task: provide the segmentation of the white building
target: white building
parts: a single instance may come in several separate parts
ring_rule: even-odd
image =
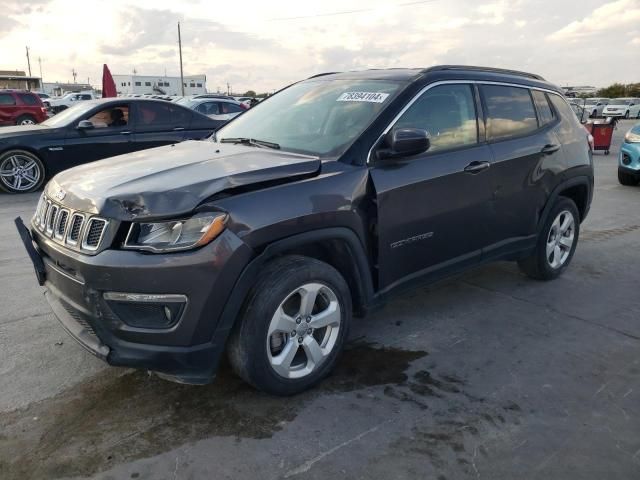
[[[113,75],[114,81],[118,94],[144,94],[167,95],[171,96],[182,95],[182,89],[180,85],[180,77],[156,76],[126,75]],[[184,91],[185,95],[201,94],[206,93],[206,75],[196,75],[194,76],[184,76]]]

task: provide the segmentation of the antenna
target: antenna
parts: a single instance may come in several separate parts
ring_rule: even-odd
[[[179,50],[180,70],[181,86],[182,96],[185,96],[184,82],[183,69],[182,50],[181,37],[180,22],[178,22],[178,34]]]

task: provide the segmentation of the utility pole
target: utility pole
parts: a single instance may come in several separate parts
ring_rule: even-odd
[[[184,82],[183,69],[182,50],[181,37],[180,22],[178,22],[178,35],[179,49],[180,71],[181,86],[182,96],[185,96]]]
[[[29,76],[31,76],[32,75],[30,62],[29,49],[29,48],[30,47],[26,46],[26,55],[28,64],[28,68]]]
[[[42,69],[42,64],[41,57],[38,57],[39,68],[40,74],[40,84],[41,90],[45,93],[43,78]]]
[[[77,73],[74,68],[73,70],[72,68],[72,75],[74,80],[73,82],[75,85],[76,81]]]
[[[227,95],[231,94],[230,93],[230,85],[228,81],[227,83]]]

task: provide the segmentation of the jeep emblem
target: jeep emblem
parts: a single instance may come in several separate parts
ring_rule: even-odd
[[[66,194],[66,193],[63,189],[59,189],[54,195],[57,200],[61,201],[65,198]]]

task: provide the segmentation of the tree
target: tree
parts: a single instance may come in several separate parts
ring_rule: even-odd
[[[243,96],[245,96],[254,98],[256,96],[256,92],[252,90],[248,90]]]

